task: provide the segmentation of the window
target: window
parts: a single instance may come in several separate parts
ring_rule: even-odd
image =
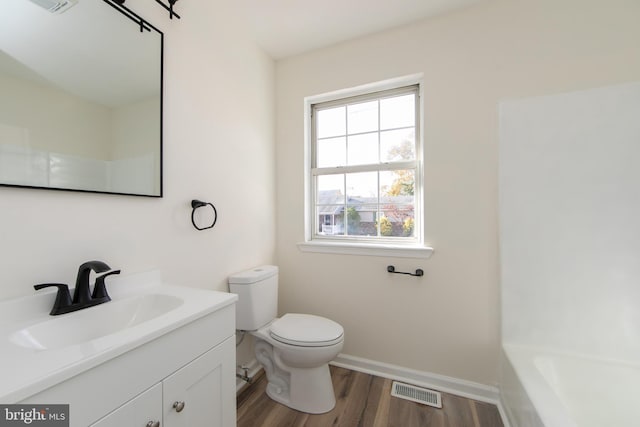
[[[421,181],[420,105],[418,84],[407,86],[314,102],[308,99],[309,130],[307,232],[307,243],[326,244],[337,246],[362,245],[379,248],[405,246],[417,246],[422,244],[421,224],[422,212]]]

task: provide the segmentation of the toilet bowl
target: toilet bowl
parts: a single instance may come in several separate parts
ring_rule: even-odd
[[[286,314],[277,319],[277,297],[278,269],[274,266],[264,266],[229,277],[230,292],[238,294],[239,298],[236,309],[236,328],[247,332],[255,338],[255,354],[258,361],[264,368],[268,382],[266,394],[275,401],[302,412],[317,414],[330,411],[335,405],[336,401],[328,365],[341,351],[344,341],[344,331],[341,325],[327,318],[308,314]]]
[[[266,392],[271,399],[302,412],[316,414],[330,411],[335,405],[335,397],[329,369],[328,362],[334,359],[342,349],[344,341],[342,327],[333,321],[321,317],[302,314],[287,314],[256,331],[250,332],[256,339],[255,350],[256,358],[264,368],[269,382]],[[308,324],[312,323],[325,330],[327,334],[324,338],[313,341],[313,336],[303,337],[301,331],[298,335],[280,331],[283,326],[290,326],[294,329],[301,324],[300,320]],[[312,334],[317,334],[318,330],[311,330]]]

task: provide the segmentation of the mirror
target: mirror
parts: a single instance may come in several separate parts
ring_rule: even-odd
[[[163,33],[147,24],[148,30],[141,31],[141,27],[104,0],[3,0],[0,16],[0,153],[0,185],[162,197],[162,63]],[[61,12],[51,13],[43,4],[67,3],[72,6]]]

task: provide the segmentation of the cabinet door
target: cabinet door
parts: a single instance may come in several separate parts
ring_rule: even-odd
[[[93,424],[89,427],[140,427],[153,426],[155,422],[160,422],[162,418],[162,384],[157,384],[147,390]]]
[[[184,367],[163,381],[163,413],[164,427],[236,427],[235,364],[235,344],[233,336]]]

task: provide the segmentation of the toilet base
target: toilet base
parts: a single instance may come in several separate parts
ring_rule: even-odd
[[[258,362],[263,366],[268,382],[266,393],[273,400],[298,411],[313,414],[326,413],[335,407],[336,402],[328,362],[316,367],[294,368],[284,364],[280,355],[280,350],[275,348],[269,343],[258,338],[255,345],[255,352]]]
[[[335,407],[336,401],[328,364],[316,368],[306,369],[300,369],[292,368],[290,372],[290,389],[284,393],[276,386],[268,385],[266,391],[268,396],[275,401],[298,411],[311,414],[319,414],[329,412]]]

